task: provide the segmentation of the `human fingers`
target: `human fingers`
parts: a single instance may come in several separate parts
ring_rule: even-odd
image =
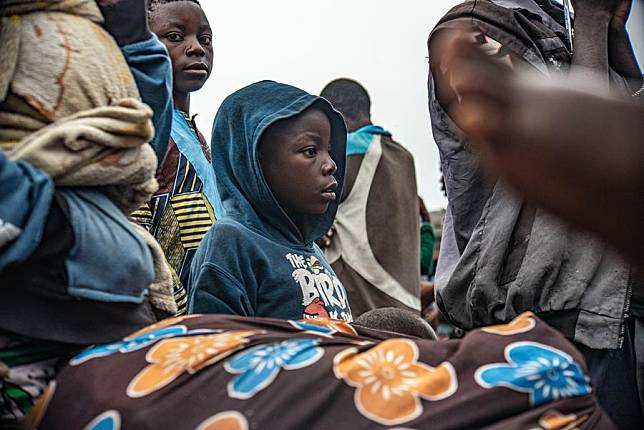
[[[446,109],[459,128],[468,135],[480,139],[487,138],[501,126],[506,111],[512,108],[513,101],[512,88],[513,70],[507,65],[490,56],[485,50],[475,44],[467,33],[462,33],[447,41],[441,63],[441,71],[448,80],[450,86],[456,95]]]

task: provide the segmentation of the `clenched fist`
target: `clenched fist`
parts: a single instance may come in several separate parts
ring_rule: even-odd
[[[122,46],[148,39],[151,35],[147,22],[147,0],[97,0],[97,3],[104,17],[104,27],[114,38],[120,47]]]

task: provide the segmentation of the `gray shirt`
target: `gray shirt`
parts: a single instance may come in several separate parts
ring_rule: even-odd
[[[611,349],[620,347],[624,320],[628,310],[630,291],[630,270],[599,243],[543,212],[528,207],[500,181],[484,178],[475,157],[436,97],[433,75],[429,75],[429,106],[434,137],[439,149],[449,204],[447,211],[436,278],[437,301],[443,312],[453,323],[467,330],[480,326],[508,321],[525,311],[532,311],[539,314],[571,339],[596,349]],[[466,2],[454,8],[441,20],[432,33],[464,24],[478,26],[482,31],[547,76],[566,70],[571,59],[558,9],[547,0],[479,0]]]

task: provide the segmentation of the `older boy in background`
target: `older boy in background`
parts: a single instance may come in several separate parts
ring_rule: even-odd
[[[174,108],[170,141],[162,158],[157,172],[158,190],[147,205],[133,214],[132,219],[150,230],[161,246],[174,273],[174,292],[179,314],[186,313],[186,289],[192,260],[201,240],[222,212],[215,183],[215,175],[210,163],[211,159],[209,148],[190,114],[190,94],[203,86],[211,73],[213,56],[212,31],[207,18],[197,0],[152,0],[149,5],[149,22],[151,29],[166,47],[172,60],[174,83],[173,90]]]

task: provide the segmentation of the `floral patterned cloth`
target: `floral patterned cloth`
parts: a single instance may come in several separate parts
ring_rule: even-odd
[[[32,419],[42,419],[38,429],[93,430],[150,429],[161,428],[203,430],[294,429],[470,429],[475,428],[564,430],[614,428],[595,400],[582,357],[566,339],[528,312],[509,324],[472,331],[461,340],[436,342],[368,329],[340,321],[322,319],[290,321],[215,315],[193,315],[166,320],[131,335],[120,342],[90,348],[74,358],[34,409]]]

